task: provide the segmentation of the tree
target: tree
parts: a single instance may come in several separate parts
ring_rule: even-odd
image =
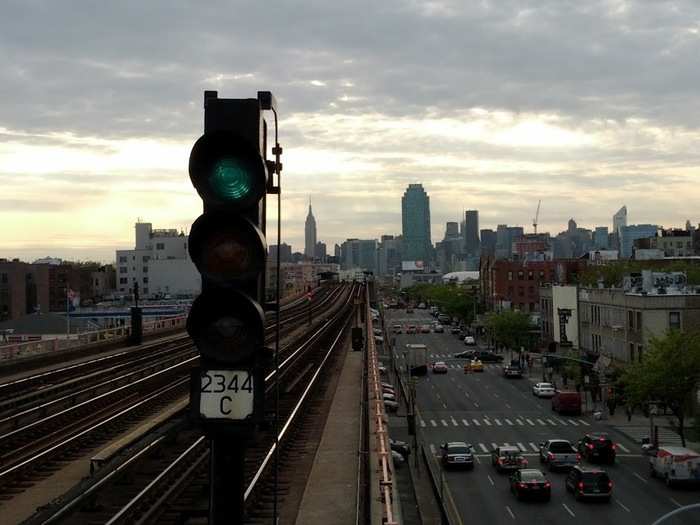
[[[512,310],[498,313],[493,313],[489,315],[486,321],[486,326],[496,343],[500,344],[512,349],[518,349],[527,342],[531,331],[535,328],[531,323],[528,315],[519,311]]]
[[[412,299],[418,302],[426,302],[439,307],[441,312],[459,319],[467,324],[472,322],[478,311],[478,298],[467,290],[462,287],[451,284],[418,284],[407,289],[406,292]]]
[[[624,372],[622,379],[629,404],[641,404],[654,401],[662,402],[671,410],[678,421],[678,427],[683,446],[685,446],[685,420],[692,403],[691,397],[700,384],[700,334],[671,331],[661,338],[653,338],[650,343],[650,350],[645,353],[643,362],[632,365]]]

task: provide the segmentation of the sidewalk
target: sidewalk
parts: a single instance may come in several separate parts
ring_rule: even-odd
[[[636,443],[641,444],[642,438],[650,437],[651,429],[650,418],[636,412],[629,419],[623,406],[618,406],[613,415],[609,415],[609,410],[605,408],[602,421],[617,431],[623,434]],[[659,415],[654,417],[654,426],[658,427],[659,442],[664,445],[682,446],[682,442],[679,434],[673,430],[669,420],[674,417],[670,415]],[[685,425],[686,441],[686,447],[700,452],[700,442],[695,442],[688,439],[688,435],[691,430],[693,423],[692,418],[688,418]],[[533,366],[525,376],[533,384],[542,381],[542,366]],[[553,381],[557,387],[563,387],[563,382],[560,375],[554,374]],[[572,390],[575,386],[569,382],[569,386]]]

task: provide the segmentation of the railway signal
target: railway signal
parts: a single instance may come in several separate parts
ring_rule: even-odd
[[[274,109],[274,99],[269,92],[258,92],[258,98],[238,99],[221,99],[215,91],[204,91],[204,134],[194,143],[189,160],[190,180],[203,201],[203,213],[192,225],[188,243],[190,257],[201,275],[202,291],[193,303],[187,321],[187,330],[201,354],[200,366],[191,377],[191,404],[194,414],[212,441],[211,498],[210,523],[231,522],[231,516],[243,513],[243,463],[246,443],[263,417],[264,385],[264,312],[267,247],[265,236],[266,194],[275,190],[271,176],[281,168],[279,161],[266,161],[267,127],[262,111]]]

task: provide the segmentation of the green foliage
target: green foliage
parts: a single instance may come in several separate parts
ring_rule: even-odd
[[[528,315],[519,311],[513,310],[509,310],[498,313],[490,313],[486,320],[486,327],[496,343],[503,345],[509,348],[519,350],[520,346],[527,344],[529,339],[531,330],[536,328],[531,323]]]
[[[438,306],[441,312],[461,320],[466,323],[471,323],[479,309],[479,302],[478,297],[462,287],[452,284],[419,284],[405,290],[408,296],[412,298],[415,302],[423,302]]]
[[[643,362],[633,364],[626,370],[621,379],[630,404],[643,404],[649,401],[659,401],[666,404],[678,419],[680,434],[685,447],[684,421],[691,403],[691,396],[700,384],[700,334],[671,331],[665,337],[652,339],[649,351],[645,353]]]

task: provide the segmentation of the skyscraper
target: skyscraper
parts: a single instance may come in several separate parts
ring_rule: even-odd
[[[432,246],[430,228],[430,215],[429,198],[421,184],[409,184],[402,198],[402,223],[403,245],[403,260],[410,261],[427,261],[431,259]]]
[[[468,256],[478,256],[480,251],[479,228],[478,210],[467,210],[465,214],[465,225],[464,229],[465,245],[465,251]]]
[[[619,231],[621,227],[627,226],[627,210],[626,205],[623,205],[618,212],[614,214],[612,219],[613,225],[613,229],[612,233],[619,235]]]
[[[317,238],[316,222],[312,212],[311,204],[309,202],[309,209],[305,224],[305,246],[304,253],[305,257],[312,259],[315,257],[315,253]]]

